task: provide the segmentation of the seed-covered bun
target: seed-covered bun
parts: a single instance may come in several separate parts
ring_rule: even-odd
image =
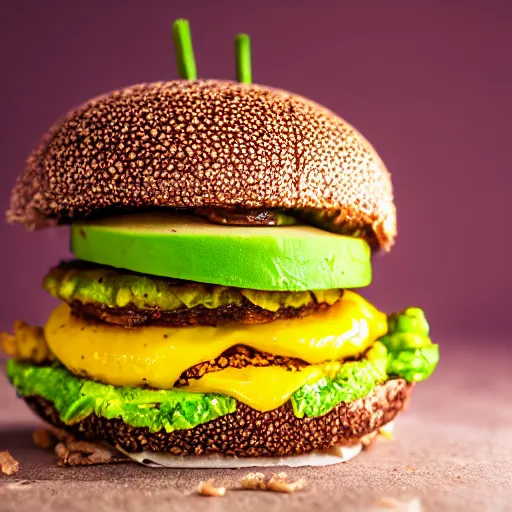
[[[68,220],[111,207],[122,208],[227,206],[317,209],[340,212],[340,217],[372,227],[380,247],[387,249],[392,245],[396,232],[396,218],[390,175],[376,152],[363,136],[347,123],[323,107],[291,93],[250,84],[215,81],[175,81],[135,86],[94,99],[70,114],[55,126],[29,159],[26,169],[13,191],[8,219],[32,228],[42,227],[50,221]]]
[[[347,403],[340,403],[324,416],[296,418],[290,401],[278,408],[267,412],[259,412],[239,402],[235,412],[187,430],[150,432],[147,428],[137,428],[129,426],[120,418],[108,419],[92,414],[70,427],[61,422],[53,404],[40,397],[25,397],[28,404],[45,420],[57,427],[64,428],[80,438],[103,440],[128,452],[138,452],[145,450],[160,452],[169,452],[175,455],[196,455],[218,453],[229,456],[246,457],[271,456],[278,457],[305,454],[315,450],[327,449],[335,445],[351,445],[393,420],[404,408],[411,397],[413,386],[402,379],[394,379],[376,387],[367,397]]]

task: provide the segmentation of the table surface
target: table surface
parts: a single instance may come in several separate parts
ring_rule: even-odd
[[[132,463],[78,468],[56,467],[54,455],[34,447],[31,440],[32,429],[40,423],[16,396],[2,374],[0,378],[1,413],[0,418],[0,450],[9,450],[22,466],[16,477],[0,476],[0,511],[105,511],[136,512],[150,510],[155,512],[258,509],[293,511],[298,510],[374,511],[383,510],[491,512],[512,511],[512,343],[493,344],[496,348],[489,352],[490,341],[462,344],[448,341],[442,343],[442,359],[434,376],[427,382],[417,386],[409,409],[397,422],[394,441],[380,440],[373,448],[347,463],[323,468],[297,468],[286,471],[293,477],[304,477],[309,485],[304,491],[288,494],[257,491],[229,490],[224,498],[206,498],[197,495],[196,488],[200,480],[212,478],[219,484],[234,488],[247,470],[183,470],[146,468]],[[383,498],[394,498],[398,504],[393,508],[385,508]]]

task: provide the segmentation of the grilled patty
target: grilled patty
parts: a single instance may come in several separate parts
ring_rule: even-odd
[[[230,304],[211,309],[201,305],[190,308],[183,307],[172,310],[162,310],[158,308],[139,309],[134,307],[110,307],[98,304],[84,304],[78,301],[73,301],[70,305],[75,315],[91,318],[104,322],[119,325],[130,328],[146,325],[156,325],[170,327],[203,326],[216,326],[221,323],[232,322],[243,324],[260,324],[282,319],[300,318],[318,311],[323,311],[330,306],[325,303],[318,304],[313,302],[299,308],[289,307],[282,307],[276,311],[267,310],[253,304],[248,300],[244,298],[241,305]]]
[[[266,323],[281,319],[300,318],[326,309],[340,300],[343,294],[343,289],[291,292],[262,291],[209,284],[148,275],[77,260],[60,263],[46,275],[43,285],[54,297],[69,303],[75,315],[131,328],[143,325],[157,325],[171,327],[182,327],[199,325],[214,326],[226,322],[249,324]]]

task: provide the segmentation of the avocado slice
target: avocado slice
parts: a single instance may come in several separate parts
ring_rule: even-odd
[[[71,225],[71,250],[78,259],[148,274],[221,285],[271,291],[300,291],[363,287],[371,283],[371,251],[369,245],[361,239],[331,233],[310,226],[252,227],[216,225],[198,217],[167,212],[125,215],[78,223]]]

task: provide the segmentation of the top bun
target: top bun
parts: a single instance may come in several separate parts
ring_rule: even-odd
[[[390,249],[396,234],[396,216],[390,176],[379,156],[363,136],[349,124],[318,104],[287,92],[255,85],[224,81],[179,81],[142,84],[96,98],[71,113],[54,126],[30,158],[12,193],[8,221],[21,223],[31,229],[43,227],[49,223],[82,218],[98,210],[116,208],[229,206],[321,209],[339,213],[338,219],[372,228],[379,248]]]

